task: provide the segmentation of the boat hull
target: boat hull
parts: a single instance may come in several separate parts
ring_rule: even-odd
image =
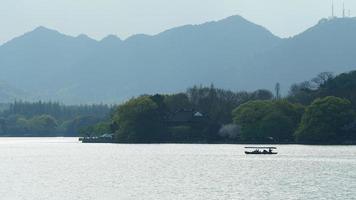
[[[262,155],[260,154],[266,155],[270,155],[277,154],[277,152],[251,152],[245,151],[245,154],[249,154]]]

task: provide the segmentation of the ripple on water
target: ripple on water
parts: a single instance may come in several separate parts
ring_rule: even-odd
[[[82,144],[77,142],[77,138],[2,138],[0,142],[0,191],[1,199],[53,199],[57,200],[68,199],[78,200],[95,199],[106,200],[119,199],[256,199],[353,199],[356,195],[356,146],[320,146],[282,145],[278,146],[279,155],[243,155],[244,145],[185,145],[179,144],[151,145]]]

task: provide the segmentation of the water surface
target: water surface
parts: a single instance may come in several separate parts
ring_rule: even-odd
[[[200,200],[213,199],[331,199],[356,199],[356,146],[314,146],[292,145],[277,145],[279,155],[244,155],[244,145],[186,145],[178,144],[150,145],[82,144],[77,142],[77,138],[0,138],[0,198],[13,200],[22,199],[47,200],[51,199],[60,200],[80,200],[153,199],[196,199]]]

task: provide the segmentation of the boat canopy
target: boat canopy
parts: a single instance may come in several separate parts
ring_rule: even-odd
[[[275,147],[246,147],[244,148],[255,149],[278,149]]]

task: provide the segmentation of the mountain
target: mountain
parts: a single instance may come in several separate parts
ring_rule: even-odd
[[[118,97],[130,98],[134,95],[145,93],[172,92],[183,90],[195,84],[209,84],[213,82],[217,85],[224,87],[232,86],[236,83],[234,75],[229,73],[237,66],[243,66],[249,59],[253,55],[266,50],[278,44],[281,40],[262,27],[249,22],[241,17],[237,16],[233,16],[223,20],[215,22],[211,22],[199,25],[188,25],[172,29],[153,36],[145,35],[136,35],[131,37],[119,44],[110,48],[104,45],[92,56],[81,65],[86,67],[87,73],[81,75],[81,80],[88,80],[83,86],[90,86],[94,93],[98,91],[102,91],[101,96],[107,99],[111,98],[113,94]],[[107,88],[108,85],[115,85],[115,87]],[[77,93],[76,90],[70,93]]]
[[[198,25],[187,25],[171,29],[155,35],[135,35],[125,40],[111,35],[99,41],[94,40],[85,35],[72,37],[44,27],[40,27],[8,42],[0,47],[0,64],[2,71],[0,78],[14,87],[26,91],[27,99],[58,100],[65,103],[118,102],[145,93],[167,93],[181,91],[195,84],[208,84],[213,83],[219,87],[237,90],[251,90],[259,88],[272,89],[276,82],[280,82],[285,91],[293,83],[302,81],[314,76],[318,73],[325,71],[340,72],[354,69],[356,44],[356,20],[352,18],[338,18],[320,21],[317,25],[292,38],[282,39],[274,35],[270,31],[239,16],[233,16],[222,20],[210,22]]]
[[[73,67],[75,67],[79,60],[88,58],[87,57],[97,44],[96,41],[82,35],[75,38],[64,35],[58,32],[42,27],[38,27],[33,31],[14,39],[0,47],[0,64],[3,73],[0,74],[0,80],[4,80],[14,86],[22,89],[31,94],[33,98],[46,98],[50,96],[59,89],[67,87],[73,80],[68,77]]]
[[[153,36],[145,35],[135,35],[123,41],[114,36],[110,36],[100,41],[96,41],[84,36],[73,37],[62,34],[56,31],[41,27],[14,39],[0,47],[0,65],[5,73],[0,73],[0,78],[31,94],[33,99],[54,99],[69,103],[99,102],[103,101],[108,102],[119,101],[141,93],[162,92],[172,92],[185,89],[194,84],[209,84],[213,82],[229,85],[234,83],[231,78],[225,78],[223,74],[246,62],[252,55],[270,48],[279,43],[281,39],[273,35],[269,31],[238,16],[234,16],[219,21],[196,25],[188,25],[172,29]]]
[[[25,99],[27,95],[26,93],[18,89],[13,87],[6,83],[2,81],[0,81],[0,102],[8,102],[13,101],[17,99]],[[1,108],[0,109],[1,112]],[[1,104],[0,106],[1,107]]]
[[[293,83],[309,79],[321,72],[332,72],[336,74],[356,69],[356,18],[336,18],[332,19],[321,19],[318,24],[302,33],[286,40],[268,51],[256,56],[254,60],[248,65],[254,69],[247,74],[254,74],[256,77],[249,77],[265,81],[258,83],[255,87],[265,84],[270,84],[271,81],[279,82],[286,87]]]

